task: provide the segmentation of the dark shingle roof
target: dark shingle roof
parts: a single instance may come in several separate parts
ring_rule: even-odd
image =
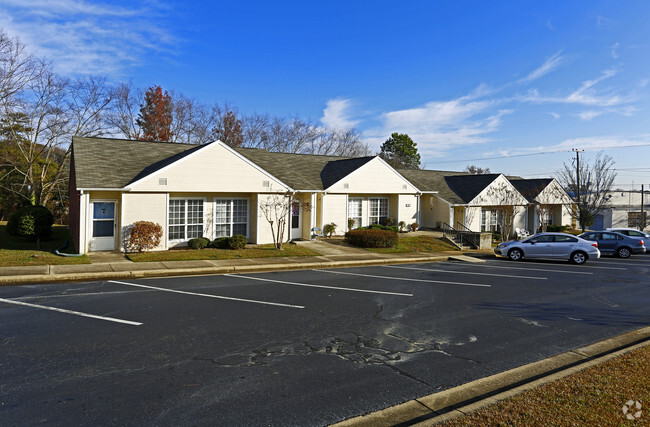
[[[482,191],[492,183],[500,174],[484,174],[480,175],[467,175],[445,176],[445,180],[450,189],[459,196],[463,203],[468,203],[472,200]]]
[[[153,173],[158,170],[175,162],[205,146],[174,143],[148,142],[118,139],[74,137],[73,142],[77,188],[122,188]],[[374,157],[351,158],[332,156],[281,153],[269,152],[262,149],[236,148],[236,151],[291,187],[298,190],[324,190],[366,163]]]
[[[466,203],[449,186],[445,179],[446,176],[468,175],[468,173],[451,171],[423,170],[401,169],[397,170],[401,174],[417,188],[421,191],[436,191],[439,197],[453,204],[462,204]]]
[[[512,184],[529,202],[532,202],[539,194],[542,191],[552,182],[553,178],[543,178],[541,179],[509,179]]]
[[[147,175],[183,157],[202,146],[184,144],[152,142],[102,138],[73,137],[73,154],[74,158],[77,188],[123,188],[130,183]]]
[[[237,148],[235,150],[292,188],[298,190],[324,190],[375,157],[350,158],[333,156],[269,152],[263,149]]]

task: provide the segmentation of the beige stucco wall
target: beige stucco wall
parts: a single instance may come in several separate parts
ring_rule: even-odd
[[[124,193],[122,196],[122,216],[120,231],[121,229],[121,241],[120,250],[124,250],[123,242],[127,235],[129,226],[137,221],[148,221],[160,224],[163,229],[163,237],[159,246],[154,250],[162,250],[167,248],[167,195],[164,193]]]
[[[326,194],[325,201],[323,207],[324,216],[323,217],[324,224],[335,223],[337,226],[334,235],[342,235],[345,233],[347,226],[347,194]]]
[[[404,221],[408,227],[408,225],[418,221],[418,197],[415,195],[402,195],[404,194],[398,196],[399,210],[399,216],[397,219],[397,223]]]
[[[260,206],[265,203],[274,203],[274,200],[279,201],[280,195],[265,194],[261,194],[257,196],[255,217],[257,222],[257,239],[251,242],[258,244],[266,244],[273,243],[273,234],[270,223],[266,218],[262,209]],[[290,220],[288,216],[289,210],[284,210],[287,212],[286,225],[283,241],[287,242],[290,231]],[[272,220],[277,221],[273,215]],[[287,198],[285,200],[289,203]]]
[[[144,191],[182,192],[212,192],[216,189],[221,189],[225,187],[231,192],[258,192],[283,191],[287,190],[281,183],[252,165],[237,154],[219,143],[213,143],[200,149],[167,168],[154,173],[142,180],[129,187],[133,190]],[[161,185],[158,180],[164,177],[167,181],[166,185]],[[266,180],[268,186],[264,186]]]
[[[445,201],[434,195],[426,194],[421,196],[422,201],[421,204],[421,226],[423,227],[434,228],[438,226],[438,222],[442,223],[443,222],[450,224],[453,222],[450,216],[450,212],[451,206]]]
[[[354,193],[376,194],[389,193],[416,193],[417,189],[411,185],[411,183],[405,179],[379,158],[377,157],[367,163],[327,189],[331,193],[349,194]]]
[[[473,206],[469,206],[465,208],[465,221],[464,225],[473,231],[480,232],[481,230],[481,207]],[[462,219],[455,218],[452,227],[456,228],[456,222],[463,222]]]

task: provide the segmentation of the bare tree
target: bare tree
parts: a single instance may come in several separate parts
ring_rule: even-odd
[[[5,87],[14,88],[3,94],[1,117],[2,121],[1,142],[3,146],[2,171],[0,182],[2,189],[29,203],[49,206],[56,197],[60,205],[65,204],[64,189],[67,182],[66,164],[70,151],[70,137],[75,135],[94,136],[103,134],[106,130],[103,114],[111,100],[111,91],[103,78],[93,77],[71,80],[62,77],[53,71],[51,64],[42,60],[35,60],[21,50],[21,54],[32,59],[21,62],[25,67],[20,75],[12,74],[21,81],[5,83]],[[0,54],[0,62],[7,64],[16,63],[11,58],[7,59],[6,50]],[[17,41],[13,41],[13,46],[23,46]],[[1,75],[8,77],[4,68]],[[8,50],[10,56],[16,50]]]
[[[130,81],[129,83],[120,83],[114,90],[113,95],[114,101],[111,109],[106,118],[107,122],[113,129],[114,133],[122,136],[127,139],[139,139],[141,133],[139,127],[136,122],[139,112],[139,105],[144,96],[144,90],[134,87]]]
[[[463,171],[468,173],[477,175],[484,174],[489,174],[491,169],[487,168],[482,168],[475,165],[467,165]]]
[[[614,161],[609,155],[599,152],[592,164],[583,159],[577,171],[573,165],[563,164],[563,168],[558,173],[558,180],[567,192],[573,193],[577,208],[572,210],[572,216],[578,223],[582,231],[593,224],[594,218],[608,207],[607,194],[611,189],[617,174],[613,169]]]
[[[262,199],[259,206],[265,219],[270,225],[273,238],[273,242],[276,249],[281,250],[286,236],[286,229],[289,213],[291,212],[292,194],[288,192],[286,193],[275,193],[267,195],[261,195]]]
[[[0,30],[0,105],[2,108],[2,113],[5,114],[13,108],[18,99],[17,95],[24,89],[26,85],[33,81],[41,70],[42,60],[36,58],[30,53],[26,52],[26,45],[22,43],[19,39],[9,37],[4,31]]]

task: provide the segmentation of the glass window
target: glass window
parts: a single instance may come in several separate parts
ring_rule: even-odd
[[[481,232],[496,232],[500,231],[499,220],[498,222],[499,216],[499,212],[495,210],[491,209],[482,209],[481,224]]]
[[[353,228],[357,228],[362,226],[362,198],[348,198],[348,218],[354,220]]]
[[[369,198],[369,224],[383,224],[387,221],[388,215],[389,207],[387,198]]]
[[[575,242],[579,241],[575,238],[570,236],[565,236],[557,235],[555,239],[556,242]]]
[[[93,226],[92,233],[93,237],[110,237],[114,236],[114,228],[115,202],[93,202]]]
[[[246,199],[215,199],[215,237],[228,237],[236,234],[240,234],[248,237],[248,205],[249,201]]]
[[[529,241],[533,243],[543,243],[554,242],[555,240],[555,236],[553,235],[543,235],[530,239]]]
[[[170,240],[184,240],[203,236],[204,211],[203,207],[205,202],[201,199],[173,199],[169,201],[169,228],[168,232]]]

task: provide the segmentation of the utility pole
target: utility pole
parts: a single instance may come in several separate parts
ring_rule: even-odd
[[[578,208],[578,215],[580,226],[584,232],[584,228],[582,225],[582,215],[583,215],[580,202],[580,172],[579,153],[585,151],[583,150],[575,148],[571,150],[576,153],[576,197]]]
[[[643,231],[646,225],[646,219],[644,211],[644,184],[641,184],[641,211],[640,226],[640,230]]]

